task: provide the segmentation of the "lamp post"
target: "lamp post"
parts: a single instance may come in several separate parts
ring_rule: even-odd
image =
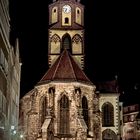
[[[25,135],[21,134],[19,130],[14,127],[16,126],[11,126],[11,139],[14,140],[23,140],[24,138],[24,136]]]

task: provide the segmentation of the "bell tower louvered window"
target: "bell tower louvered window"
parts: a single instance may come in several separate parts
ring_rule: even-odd
[[[65,48],[66,49],[70,52],[71,52],[71,36],[70,38],[69,34],[65,34],[62,39],[62,52]]]
[[[65,95],[61,98],[60,103],[60,134],[69,134],[69,100],[67,96]]]

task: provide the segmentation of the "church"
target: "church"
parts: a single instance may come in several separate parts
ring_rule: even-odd
[[[97,87],[90,80],[83,71],[84,67],[85,46],[84,43],[84,6],[80,2],[80,0],[53,0],[52,4],[49,5],[49,18],[48,41],[48,63],[50,67],[41,79],[34,87],[33,89],[26,94],[20,101],[20,107],[19,130],[23,132],[24,136],[24,139],[29,140],[120,140],[121,134],[121,106],[119,100],[119,93],[115,90],[109,88],[108,93],[101,92],[97,92]],[[99,86],[99,89],[103,87],[104,86]],[[113,83],[112,87],[115,85]]]

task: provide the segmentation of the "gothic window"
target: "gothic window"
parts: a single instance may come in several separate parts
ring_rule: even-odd
[[[75,91],[76,99],[76,106],[81,108],[81,89],[79,87],[75,87]]]
[[[82,39],[80,35],[78,34],[74,35],[74,37],[72,39],[72,53],[75,54],[81,54],[83,50],[82,49]]]
[[[60,42],[60,39],[58,35],[56,34],[54,34],[51,38],[51,42],[58,43],[56,42]]]
[[[54,34],[50,39],[50,47],[51,45],[50,49],[50,53],[53,54],[59,54],[60,52],[60,43],[61,45],[60,41],[60,37],[56,34]]]
[[[104,126],[113,126],[114,124],[114,108],[112,104],[107,102],[108,103],[104,103],[102,107],[102,115],[103,113],[102,120],[103,121],[102,124]]]
[[[81,39],[80,35],[77,34],[73,37],[72,42],[73,42],[77,44],[83,40]]]
[[[65,20],[65,24],[68,24],[69,22],[69,18],[66,17]]]
[[[65,95],[61,98],[60,103],[60,128],[59,131],[60,129],[60,134],[69,134],[69,100],[67,96]]]
[[[82,99],[82,104],[83,114],[84,120],[87,126],[88,127],[89,127],[89,123],[88,110],[88,102],[86,97],[84,96]]]
[[[64,51],[62,50],[66,49],[71,52],[71,38],[69,34],[65,34],[62,39],[62,47],[61,51]]]
[[[50,87],[48,90],[49,95],[48,93],[49,96],[48,97],[49,100],[48,101],[49,107],[52,107],[54,103],[54,99],[55,87]],[[48,114],[46,115],[50,115],[52,114]],[[50,113],[52,112],[47,112]]]
[[[46,112],[47,108],[47,101],[45,96],[42,101],[41,108],[41,123],[43,124],[45,120],[46,114],[47,116],[47,110]]]

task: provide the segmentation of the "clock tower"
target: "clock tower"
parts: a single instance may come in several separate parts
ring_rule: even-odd
[[[56,1],[53,1],[53,3],[49,5],[49,46],[48,55],[49,65],[51,66],[60,55],[64,49],[68,50],[79,66],[82,68],[84,67],[84,27],[83,29],[84,23],[84,7],[81,3],[80,5],[80,1],[74,0],[60,0]]]
[[[28,140],[97,140],[101,140],[101,116],[99,108],[99,95],[95,93],[96,87],[90,80],[83,71],[84,63],[84,6],[80,4],[80,1],[76,0],[60,0],[56,1],[54,0],[52,4],[49,5],[49,42],[48,51],[49,63],[50,67],[38,83],[33,87],[35,88],[30,91],[21,99],[20,106],[20,125],[23,126],[22,130],[26,136]]]

